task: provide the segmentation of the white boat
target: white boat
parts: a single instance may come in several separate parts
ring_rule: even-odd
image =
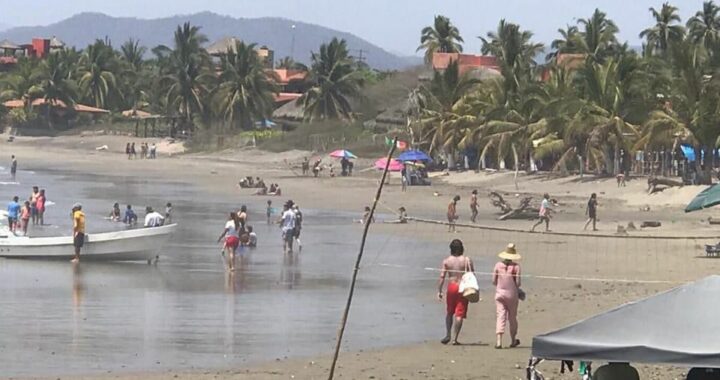
[[[168,242],[176,228],[177,224],[172,224],[158,227],[130,229],[101,233],[90,233],[86,235],[85,243],[81,251],[81,260],[129,261],[154,259],[160,254],[163,246]],[[17,236],[6,229],[0,231],[0,257],[7,258],[38,259],[65,259],[69,260],[74,256],[73,236],[49,237],[31,237]]]

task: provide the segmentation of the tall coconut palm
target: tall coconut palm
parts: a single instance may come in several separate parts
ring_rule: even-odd
[[[296,61],[292,58],[287,56],[277,62],[275,67],[279,69],[294,70],[307,70],[307,66],[301,63]]]
[[[679,24],[681,19],[678,13],[678,8],[666,2],[662,6],[661,10],[659,11],[652,7],[649,10],[656,21],[655,25],[642,31],[639,36],[646,39],[647,43],[646,47],[662,55],[666,54],[670,44],[675,41],[680,41],[683,37],[685,30],[683,26]]]
[[[312,85],[309,89],[297,102],[303,106],[305,120],[322,119],[352,119],[352,109],[349,98],[356,98],[360,96],[360,90],[364,83],[353,62],[349,57],[346,41],[333,38],[331,42],[320,46],[319,52],[312,53],[311,60],[310,81]]]
[[[490,54],[496,57],[499,61],[506,89],[510,93],[516,93],[521,85],[533,81],[532,69],[536,66],[535,60],[535,56],[541,52],[543,48],[543,44],[531,42],[532,32],[521,30],[519,25],[507,22],[503,18],[499,23],[496,31],[487,33],[487,38],[479,37],[483,43],[482,50],[483,54]]]
[[[13,70],[0,78],[0,100],[22,99],[26,106],[33,96],[31,90],[35,84],[35,78],[38,67],[38,61],[34,59],[26,57],[22,57],[18,61]]]
[[[194,126],[194,116],[205,111],[204,97],[208,92],[207,83],[213,76],[209,70],[210,61],[206,51],[201,47],[208,39],[200,32],[200,28],[189,23],[185,23],[177,28],[174,34],[174,45],[172,50],[166,47],[162,46],[155,49],[165,67],[164,81],[167,87],[166,95],[166,103],[170,110],[178,113],[184,126],[190,128]]]
[[[71,78],[72,70],[67,61],[63,59],[62,52],[56,52],[50,54],[40,65],[35,78],[38,84],[30,90],[45,101],[46,116],[49,128],[53,129],[51,109],[63,103],[68,107],[72,107],[75,105],[76,93],[76,84]]]
[[[591,59],[595,61],[600,62],[613,53],[614,50],[618,43],[616,36],[619,30],[615,23],[607,17],[606,13],[596,9],[591,17],[587,19],[581,19],[577,22],[581,27],[580,35],[581,39],[579,40],[582,52],[588,54]]]
[[[121,56],[124,61],[136,72],[141,70],[144,63],[144,56],[147,50],[144,46],[139,45],[140,41],[131,38],[121,45]]]
[[[273,96],[279,89],[264,70],[263,64],[255,48],[255,44],[247,45],[243,42],[237,41],[234,47],[229,49],[222,59],[221,63],[222,73],[220,77],[220,83],[216,95],[218,110],[228,121],[239,127],[246,129],[252,128],[255,120],[264,120],[269,117],[272,112],[274,103]]]
[[[117,87],[116,78],[114,71],[116,69],[114,52],[111,47],[107,45],[102,40],[98,40],[93,44],[88,46],[83,53],[80,60],[79,79],[79,83],[81,90],[86,98],[92,101],[96,107],[105,108],[110,94]]]
[[[546,59],[549,61],[553,61],[559,54],[576,53],[582,52],[582,49],[580,41],[580,33],[578,27],[569,25],[564,29],[558,29],[558,32],[562,37],[552,41],[551,46],[552,51],[547,55]]]
[[[695,16],[689,19],[687,23],[688,32],[694,42],[703,44],[709,53],[713,66],[720,66],[720,54],[715,53],[720,46],[720,7],[712,1],[706,1],[703,5],[703,9],[697,12]]]
[[[461,44],[464,42],[457,27],[452,24],[449,18],[441,15],[435,16],[433,26],[426,26],[421,32],[420,44],[416,51],[425,50],[425,62],[429,65],[432,61],[432,57],[435,52],[448,53],[456,53],[464,51]]]

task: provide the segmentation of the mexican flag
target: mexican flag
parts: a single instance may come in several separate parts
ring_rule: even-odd
[[[396,144],[397,148],[397,149],[404,150],[408,148],[408,143],[403,141],[398,140]],[[385,142],[387,146],[392,146],[393,142],[393,139],[391,139],[386,136],[385,138]]]

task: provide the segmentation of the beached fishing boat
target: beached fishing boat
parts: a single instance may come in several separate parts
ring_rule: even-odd
[[[86,235],[86,240],[81,252],[81,260],[129,261],[154,259],[157,255],[161,254],[163,246],[168,242],[176,228],[176,223],[159,227],[130,229],[101,233],[90,233]],[[0,231],[0,257],[7,258],[38,259],[71,259],[74,253],[73,238],[69,236],[53,237],[32,237],[16,236],[5,229]]]

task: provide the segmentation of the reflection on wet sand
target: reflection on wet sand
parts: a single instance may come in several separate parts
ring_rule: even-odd
[[[71,263],[72,277],[72,292],[73,318],[72,351],[76,353],[82,337],[82,326],[84,318],[83,298],[85,290],[85,285],[83,280],[81,267],[79,263]]]
[[[300,284],[301,276],[301,271],[299,270],[300,258],[300,253],[285,253],[283,259],[283,263],[281,268],[280,279],[280,285],[287,289],[292,289]]]

